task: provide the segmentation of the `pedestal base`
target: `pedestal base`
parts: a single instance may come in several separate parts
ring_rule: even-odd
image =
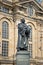
[[[18,53],[17,51],[16,58],[16,65],[30,65],[29,60],[29,52],[27,51],[19,51]]]

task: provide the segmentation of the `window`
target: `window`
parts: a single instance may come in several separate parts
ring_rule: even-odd
[[[32,58],[32,43],[29,43],[28,48],[30,54],[30,58]],[[28,40],[30,41],[28,42],[32,42],[32,29],[31,25],[29,25],[30,31],[30,35]]]
[[[43,1],[41,0],[35,0],[39,3],[41,3]]]
[[[32,16],[33,14],[33,7],[31,6],[27,8],[29,9],[28,10],[29,16]]]
[[[7,22],[5,20],[2,24],[2,38],[8,39],[9,37],[9,26]]]
[[[8,41],[2,41],[2,56],[8,56]]]
[[[29,44],[29,48],[30,58],[32,58],[32,44]]]
[[[29,41],[32,41],[32,28],[29,24],[30,32]]]
[[[5,20],[2,24],[2,56],[8,56],[8,46],[9,40],[8,42],[9,38],[9,25]]]
[[[9,13],[9,9],[5,7],[1,7],[1,10],[6,13]]]

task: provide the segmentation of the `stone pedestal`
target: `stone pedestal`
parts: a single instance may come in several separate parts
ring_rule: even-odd
[[[19,51],[18,53],[17,51],[16,58],[16,65],[30,65],[29,60],[29,52],[27,51]]]

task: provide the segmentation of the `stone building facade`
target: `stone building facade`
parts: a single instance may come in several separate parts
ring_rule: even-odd
[[[30,54],[30,64],[36,65],[35,64],[37,65],[42,64],[43,64],[43,4],[42,0],[40,0],[40,2],[37,0],[0,0],[0,64],[4,65],[2,64],[6,65],[4,64],[8,65],[7,64],[13,65],[11,64],[15,64],[16,57],[16,53],[17,49],[16,50],[17,45],[18,35],[18,23],[20,23],[20,19],[23,18],[25,19],[27,25],[29,25],[31,29],[29,41],[28,48],[28,50]]]

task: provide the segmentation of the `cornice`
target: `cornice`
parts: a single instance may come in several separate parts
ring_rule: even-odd
[[[42,64],[43,64],[43,56],[42,58],[40,57],[36,58],[32,58],[30,59],[30,63],[34,63],[39,65]]]
[[[7,6],[12,7],[12,2],[1,0],[0,3]]]
[[[38,17],[26,16],[28,15],[20,12],[16,12],[15,14],[18,14],[27,18],[33,19],[34,20],[38,20],[43,21],[43,19],[39,17]]]
[[[43,12],[41,11],[36,11],[36,13],[39,13],[43,15]]]
[[[15,6],[21,7],[26,9],[27,7],[17,4]]]

